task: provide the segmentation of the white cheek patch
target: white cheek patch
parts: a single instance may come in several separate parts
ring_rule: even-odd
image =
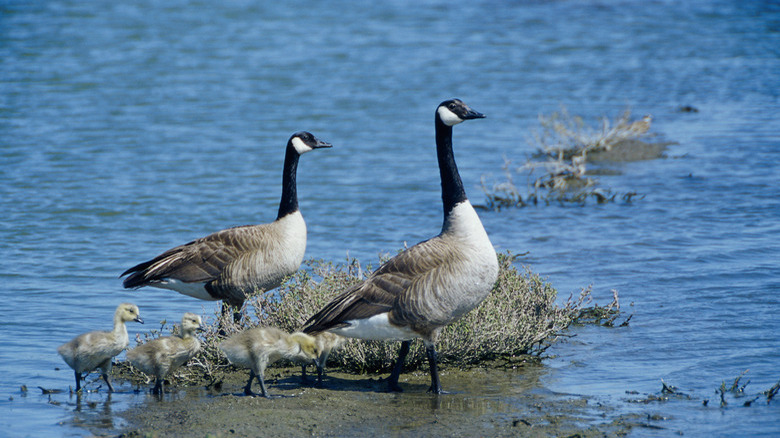
[[[438,108],[438,113],[440,118],[445,125],[449,126],[453,126],[459,123],[463,122],[463,120],[451,111],[445,107],[442,106]]]
[[[299,155],[301,155],[314,149],[307,145],[298,137],[294,137],[292,140],[292,144],[294,148],[295,148]]]

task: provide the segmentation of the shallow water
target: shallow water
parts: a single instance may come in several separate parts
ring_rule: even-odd
[[[277,208],[283,146],[290,133],[305,128],[335,146],[304,156],[299,167],[299,197],[309,228],[308,257],[340,261],[348,255],[366,262],[437,233],[442,221],[431,121],[436,103],[456,95],[489,117],[456,127],[455,154],[472,202],[485,202],[478,184],[481,176],[500,177],[504,156],[519,163],[534,149],[529,140],[538,114],[548,114],[564,106],[590,123],[630,107],[635,115],[653,114],[653,132],[673,144],[664,159],[616,165],[623,174],[599,178],[616,191],[634,190],[647,196],[630,204],[539,207],[479,213],[497,250],[528,254],[519,260],[550,280],[564,297],[592,284],[597,302],[607,304],[615,288],[631,321],[625,328],[584,327],[571,330],[576,336],[554,347],[541,385],[551,391],[589,396],[626,412],[651,409],[666,419],[659,426],[688,434],[771,435],[779,432],[780,403],[743,406],[740,398],[719,409],[715,389],[749,368],[747,394],[758,394],[780,380],[780,189],[778,185],[780,154],[780,8],[772,2],[688,1],[473,2],[456,8],[447,3],[391,2],[360,8],[346,2],[298,2],[270,5],[239,1],[222,4],[185,1],[88,4],[72,1],[29,2],[9,1],[0,4],[0,210],[0,278],[4,284],[0,306],[0,428],[10,436],[89,434],[84,423],[107,422],[106,431],[122,426],[114,413],[130,402],[122,395],[89,394],[89,403],[75,406],[65,394],[40,395],[35,386],[66,389],[74,377],[55,352],[56,346],[82,331],[109,327],[114,307],[125,300],[138,304],[148,324],[129,326],[131,337],[192,310],[211,316],[217,305],[158,290],[124,291],[117,276],[126,268],[172,246],[225,227],[273,220]],[[629,400],[660,393],[662,379],[694,398],[641,406]],[[696,113],[679,112],[681,105],[694,105]],[[635,437],[659,432],[634,430]]]

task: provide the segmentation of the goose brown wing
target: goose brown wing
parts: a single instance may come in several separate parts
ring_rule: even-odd
[[[307,320],[304,324],[303,333],[316,334],[329,329],[341,327],[347,325],[346,321],[369,318],[374,315],[389,311],[394,300],[393,294],[375,285],[370,278],[365,281],[354,286],[337,296],[332,300],[321,310]]]
[[[412,247],[407,251],[392,259],[380,268],[377,273],[382,276],[386,275],[386,270],[397,276],[403,275],[406,282],[394,301],[392,311],[389,316],[390,322],[399,326],[415,326],[423,322],[436,324],[441,322],[439,305],[442,298],[442,285],[446,283],[446,279],[457,275],[455,267],[461,254],[451,245],[447,245],[441,237],[437,236]]]
[[[218,278],[226,266],[247,252],[257,248],[262,244],[263,239],[256,238],[263,232],[260,226],[243,226],[220,231],[169,250],[151,260],[137,265],[124,272],[120,277],[130,274],[123,282],[124,288],[135,288],[168,278],[174,278],[183,282],[191,283],[198,282],[208,282]]]
[[[415,301],[414,295],[420,278],[425,278],[439,267],[441,258],[438,237],[420,243],[390,259],[364,281],[354,286],[337,296],[319,312],[307,320],[303,331],[307,333],[318,333],[326,330],[345,326],[347,321],[368,318],[378,314],[396,310],[406,302]]]

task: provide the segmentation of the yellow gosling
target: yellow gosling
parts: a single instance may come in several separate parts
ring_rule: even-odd
[[[341,347],[346,343],[346,338],[330,332],[323,332],[316,335],[315,338],[319,354],[315,361],[315,365],[317,369],[318,377],[316,386],[322,386],[323,382],[324,369],[327,363],[328,358],[331,353]],[[304,362],[302,365],[302,379],[305,383],[307,380],[307,376],[306,369],[309,362]]]
[[[129,340],[125,322],[132,321],[143,323],[137,306],[129,303],[122,303],[117,308],[114,315],[112,331],[96,331],[85,333],[58,347],[57,351],[63,359],[74,371],[76,383],[76,392],[81,391],[81,381],[82,373],[100,369],[104,380],[107,384],[110,392],[115,391],[109,378],[112,366],[112,359],[127,347]]]
[[[156,378],[155,386],[151,390],[153,394],[164,394],[163,384],[165,377],[195,356],[200,349],[200,342],[195,335],[196,331],[203,329],[201,317],[193,313],[184,313],[181,324],[181,334],[178,336],[160,337],[137,347],[127,353],[127,358],[131,364],[146,374]]]
[[[261,396],[270,398],[264,382],[264,372],[267,366],[283,358],[298,361],[315,361],[319,355],[317,343],[314,337],[298,332],[289,334],[279,329],[271,327],[257,327],[236,334],[221,343],[219,347],[233,365],[250,369],[250,375],[244,390],[245,395],[257,395],[251,390],[252,380],[256,377],[261,389]]]

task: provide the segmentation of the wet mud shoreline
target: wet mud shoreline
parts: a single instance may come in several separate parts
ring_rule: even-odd
[[[429,383],[428,375],[422,372],[403,374],[400,379],[404,393],[388,393],[382,376],[355,375],[336,371],[328,372],[323,388],[300,384],[300,368],[270,368],[266,376],[270,394],[278,397],[271,399],[244,396],[242,390],[248,374],[242,372],[229,373],[218,388],[174,388],[161,399],[151,395],[120,414],[127,423],[119,436],[128,437],[164,436],[168,437],[233,436],[417,436],[622,436],[641,423],[641,416],[620,416],[605,407],[579,396],[556,394],[544,389],[538,379],[544,371],[540,365],[513,369],[496,369],[476,368],[468,370],[447,369],[442,372],[442,382],[449,394],[437,396],[426,393]]]

